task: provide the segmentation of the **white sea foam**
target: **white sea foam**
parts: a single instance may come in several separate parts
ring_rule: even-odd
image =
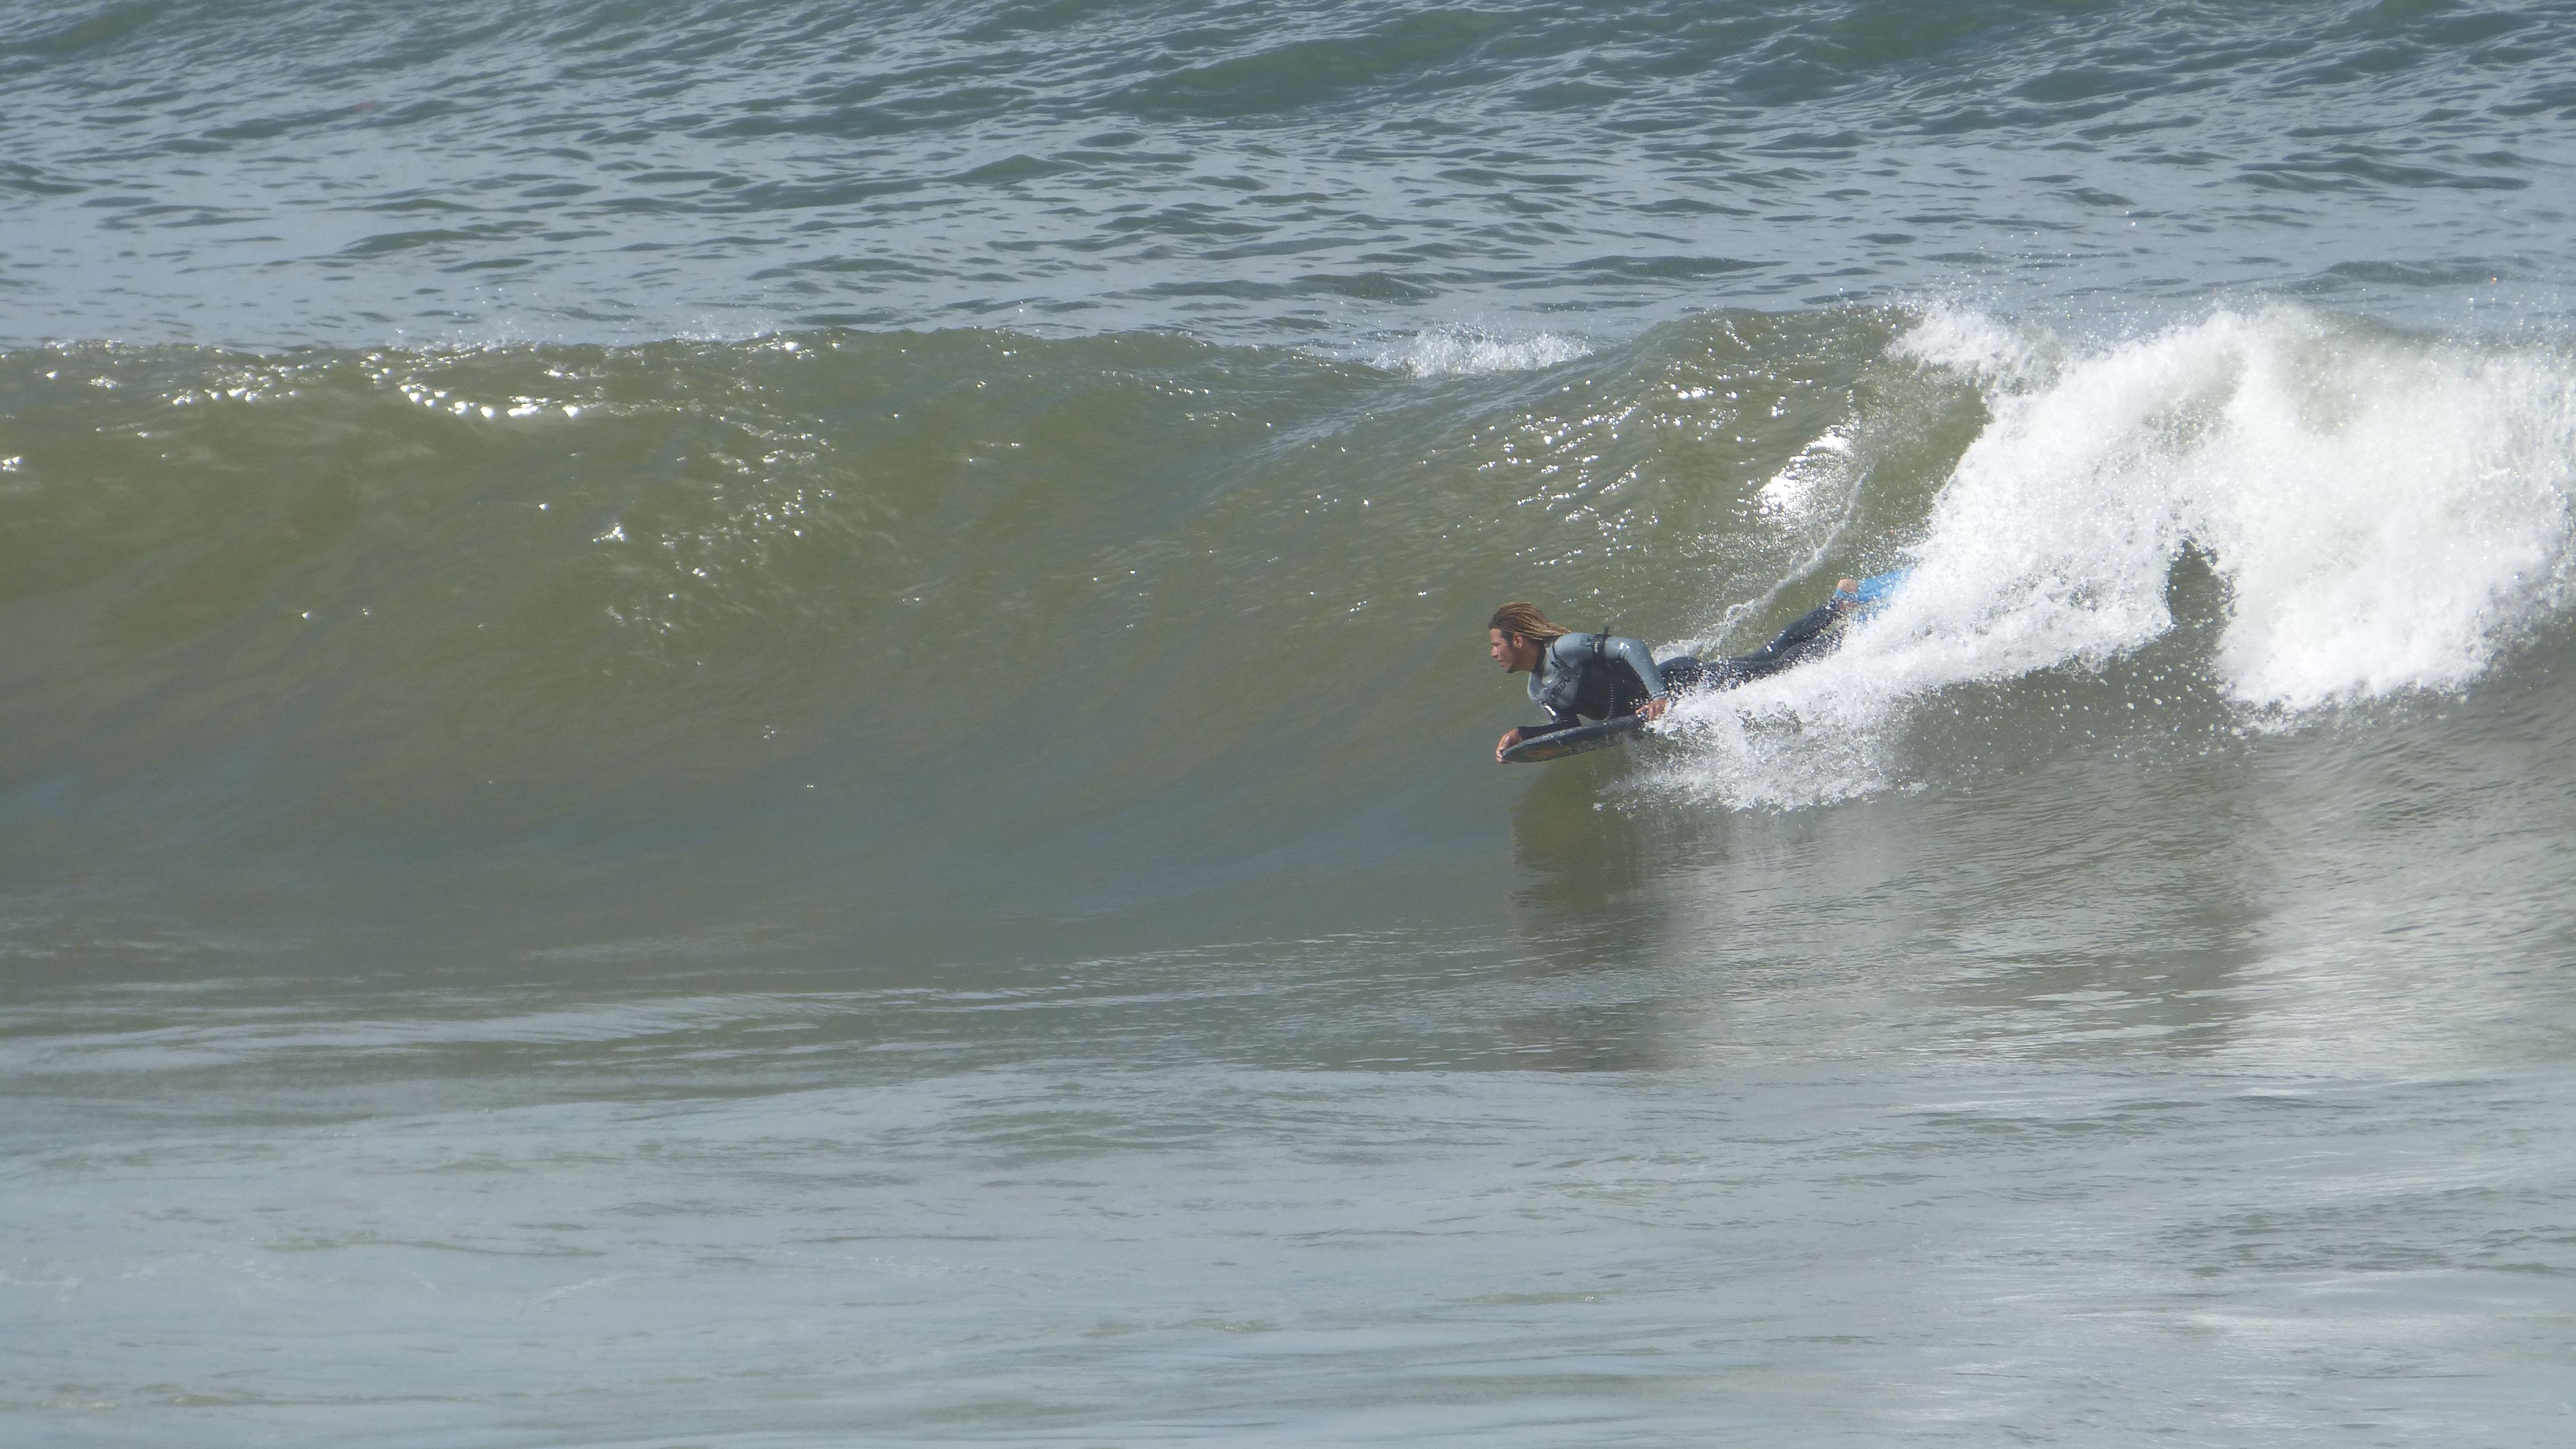
[[[2207,554],[2231,594],[2213,665],[2218,687],[2257,723],[2292,726],[2318,712],[2403,693],[2462,689],[2569,593],[2572,492],[2576,492],[2576,371],[2563,356],[2428,342],[2286,309],[2228,313],[2100,350],[2063,349],[1970,316],[1937,312],[1899,344],[1899,353],[1979,379],[1992,420],[1961,458],[1909,552],[1916,573],[1889,608],[1832,658],[1687,707],[1676,716],[1693,742],[1692,779],[1734,803],[1789,806],[1883,789],[1897,777],[1885,743],[1911,703],[1947,686],[2109,661],[2166,633],[2168,574],[2187,545]]]
[[[1418,377],[1503,373],[1543,368],[1588,355],[1593,349],[1578,339],[1546,332],[1520,337],[1506,337],[1471,326],[1445,325],[1418,332],[1404,348],[1382,351],[1373,363],[1383,370],[1406,372]]]
[[[2030,324],[2006,322],[1970,308],[1935,304],[1890,349],[1898,356],[1913,358],[1964,373],[1993,389],[2021,392],[2051,380],[2065,358],[2065,349],[2057,336]]]

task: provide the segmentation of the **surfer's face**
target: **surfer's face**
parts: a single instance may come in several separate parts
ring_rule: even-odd
[[[1489,629],[1489,657],[1500,663],[1507,673],[1528,672],[1534,668],[1538,658],[1539,646],[1525,636],[1508,633],[1499,629]]]

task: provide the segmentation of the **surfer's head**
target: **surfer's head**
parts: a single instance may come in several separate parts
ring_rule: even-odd
[[[1533,604],[1518,601],[1505,604],[1496,610],[1489,621],[1489,656],[1510,672],[1528,672],[1535,669],[1541,654],[1553,641],[1569,632],[1565,627],[1554,624]]]

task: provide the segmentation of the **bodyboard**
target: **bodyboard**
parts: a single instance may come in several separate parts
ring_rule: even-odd
[[[1504,763],[1533,763],[1549,761],[1627,741],[1642,732],[1646,721],[1640,716],[1633,714],[1553,732],[1519,742],[1502,752]]]
[[[1850,602],[1858,605],[1857,616],[1865,618],[1875,614],[1885,607],[1888,600],[1912,573],[1912,568],[1904,568],[1858,580],[1856,590],[1847,594],[1837,589],[1832,597],[1836,603]]]

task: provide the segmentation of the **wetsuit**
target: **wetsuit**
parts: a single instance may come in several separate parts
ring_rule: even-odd
[[[1664,683],[1676,689],[1729,689],[1832,652],[1839,647],[1851,622],[1877,612],[1911,570],[1898,570],[1861,580],[1853,592],[1836,591],[1828,603],[1800,617],[1760,649],[1748,654],[1711,661],[1680,659],[1666,661],[1660,666]]]
[[[1663,667],[1656,664],[1644,643],[1636,639],[1604,634],[1570,633],[1556,638],[1543,650],[1529,682],[1529,696],[1551,716],[1547,724],[1523,727],[1521,738],[1533,738],[1581,724],[1585,718],[1606,719],[1631,714],[1649,698],[1670,692]],[[1671,663],[1699,666],[1696,660],[1676,660]]]
[[[1900,570],[1862,580],[1854,592],[1836,591],[1829,602],[1796,620],[1758,651],[1711,662],[1682,656],[1657,663],[1640,640],[1604,634],[1566,633],[1542,650],[1529,682],[1529,696],[1551,716],[1547,724],[1523,727],[1519,734],[1524,741],[1576,726],[1586,719],[1607,719],[1634,713],[1648,699],[1682,689],[1729,689],[1832,652],[1841,642],[1850,623],[1876,612],[1910,571]]]
[[[1800,617],[1760,649],[1748,654],[1708,661],[1694,659],[1667,661],[1664,676],[1675,688],[1714,689],[1733,688],[1833,651],[1842,641],[1845,626],[1849,620],[1849,606],[1837,600]]]

